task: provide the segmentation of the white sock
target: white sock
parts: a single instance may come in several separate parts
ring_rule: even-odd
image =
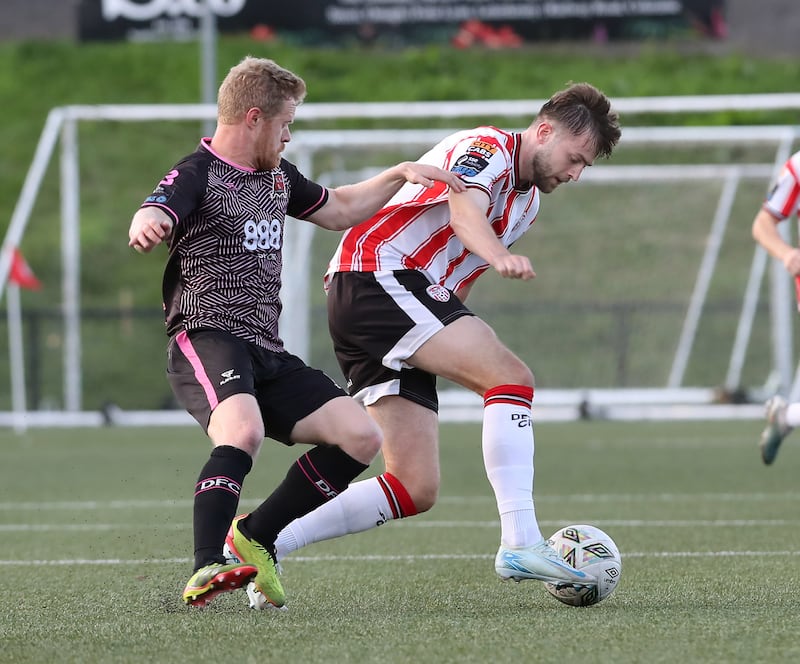
[[[785,421],[787,425],[793,428],[800,426],[800,402],[795,402],[793,403],[789,403],[786,409],[785,417]]]
[[[275,543],[277,560],[281,559],[292,552],[313,543],[367,530],[381,525],[389,520],[411,516],[417,513],[406,490],[399,481],[388,473],[379,476],[353,483],[336,497],[304,516],[294,520],[279,533]]]
[[[538,543],[543,538],[536,519],[533,500],[534,452],[534,442],[530,404],[532,397],[532,388],[505,384],[487,392],[484,398],[484,409],[482,443],[484,460],[487,476],[494,491],[501,523],[501,542],[504,546],[525,547]]]

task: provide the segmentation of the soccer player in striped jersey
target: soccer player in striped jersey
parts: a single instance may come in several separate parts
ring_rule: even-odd
[[[786,242],[778,230],[777,225],[791,216],[800,214],[800,151],[792,155],[783,166],[776,182],[768,194],[754,220],[752,227],[753,238],[773,257],[781,261],[788,273],[794,277],[799,311],[800,309],[800,248]],[[768,465],[774,462],[782,442],[796,426],[800,426],[800,402],[789,403],[779,393],[766,402],[766,425],[759,439],[759,446],[763,462]]]
[[[495,571],[502,579],[535,579],[557,583],[593,583],[593,579],[565,564],[547,543],[538,526],[533,502],[534,444],[531,410],[535,383],[531,369],[496,337],[494,330],[464,305],[475,280],[489,268],[508,279],[532,280],[536,275],[528,257],[511,251],[511,246],[528,230],[539,212],[540,196],[575,180],[599,157],[609,157],[621,134],[617,117],[605,95],[590,84],[578,83],[552,95],[526,130],[517,133],[487,126],[451,134],[420,158],[419,163],[439,166],[462,177],[466,191],[455,191],[437,183],[429,189],[408,183],[377,213],[344,234],[325,275],[330,328],[337,357],[351,392],[383,430],[384,474],[354,483],[336,498],[282,530],[276,542],[278,559],[311,542],[360,531],[431,509],[436,500],[440,483],[436,376],[444,377],[482,396],[484,403],[482,442],[484,465],[495,495],[501,523],[501,542],[495,560]]]
[[[168,343],[167,375],[175,396],[204,429],[213,446],[194,490],[194,571],[182,593],[186,604],[201,607],[220,592],[235,590],[251,581],[266,604],[283,607],[286,597],[276,571],[274,539],[285,525],[343,491],[370,463],[381,446],[381,432],[359,404],[329,378],[286,351],[278,332],[284,223],[287,213],[330,230],[343,230],[374,214],[408,181],[427,190],[437,181],[460,192],[465,188],[459,176],[435,166],[404,162],[357,184],[328,189],[308,179],[280,155],[291,137],[290,126],[307,89],[303,80],[270,60],[248,57],[229,71],[218,92],[218,121],[214,136],[202,139],[196,151],[175,164],[134,215],[129,232],[129,246],[144,253],[165,242],[170,251],[162,283]],[[285,444],[305,443],[314,446],[294,463],[277,489],[252,514],[236,517],[241,488],[266,435]],[[225,544],[237,561],[229,561],[224,554]]]

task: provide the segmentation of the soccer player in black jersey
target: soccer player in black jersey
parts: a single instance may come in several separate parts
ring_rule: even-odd
[[[304,177],[293,164],[281,158],[297,108],[307,93],[304,80],[270,60],[247,57],[231,69],[218,90],[218,123],[213,138],[203,138],[197,150],[171,168],[132,218],[128,245],[144,253],[165,242],[170,250],[162,282],[168,345],[167,377],[178,400],[203,428],[214,447],[200,473],[194,490],[194,572],[182,593],[185,603],[201,607],[219,593],[243,587],[249,582],[272,606],[283,607],[286,598],[275,568],[274,541],[281,528],[339,494],[369,465],[381,447],[381,432],[362,407],[323,373],[286,351],[278,332],[284,221],[287,214],[330,230],[344,230],[373,215],[407,182],[432,187],[437,180],[458,191],[464,191],[459,176],[433,166],[404,162],[360,183],[328,189]],[[286,444],[303,443],[314,446],[291,466],[282,482],[262,504],[249,514],[236,517],[241,488],[265,435]],[[238,562],[231,563],[223,553],[225,543]]]

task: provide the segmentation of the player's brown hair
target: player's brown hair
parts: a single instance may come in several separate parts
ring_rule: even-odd
[[[575,136],[589,131],[594,139],[596,155],[608,158],[621,136],[617,112],[611,110],[611,102],[600,90],[588,83],[575,83],[556,93],[543,105],[536,120],[546,119],[555,121],[567,129]]]
[[[306,85],[303,79],[269,59],[247,56],[238,64],[231,68],[220,86],[217,97],[218,121],[223,124],[232,124],[240,121],[250,108],[260,108],[268,117],[278,113],[286,100],[291,100],[298,104],[302,102],[306,93]]]

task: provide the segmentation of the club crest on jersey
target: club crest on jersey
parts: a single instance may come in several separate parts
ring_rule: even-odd
[[[451,295],[449,290],[443,286],[439,285],[431,285],[426,288],[427,294],[433,299],[441,302],[445,302],[449,301]]]
[[[284,194],[286,189],[285,184],[283,173],[282,171],[277,171],[279,172],[274,173],[273,180],[273,192],[276,194]]]

